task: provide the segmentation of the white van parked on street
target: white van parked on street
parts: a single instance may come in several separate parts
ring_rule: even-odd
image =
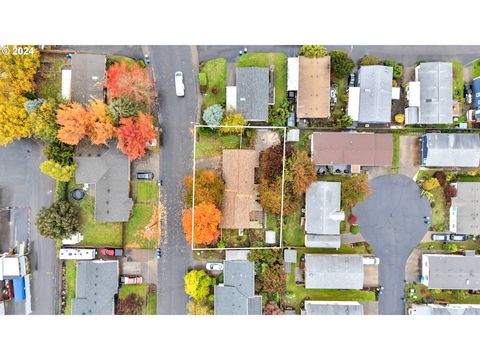
[[[183,73],[179,71],[177,72],[175,72],[175,83],[176,95],[180,97],[183,97],[184,95],[184,91],[185,89],[183,79]]]

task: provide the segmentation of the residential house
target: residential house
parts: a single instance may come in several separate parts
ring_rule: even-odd
[[[306,193],[306,198],[305,245],[308,247],[333,248],[339,248],[341,244],[340,233],[340,224],[345,218],[345,214],[340,208],[340,204],[341,182],[330,182],[318,181],[311,184]]]
[[[331,166],[338,167],[339,165],[346,166],[349,172],[360,172],[362,166],[391,166],[393,157],[393,140],[391,134],[360,133],[346,132],[313,132],[311,139],[311,156],[313,164],[317,167],[326,166]]]
[[[222,176],[225,182],[224,198],[222,204],[222,219],[220,223],[220,228],[235,229],[263,228],[263,209],[257,200],[258,190],[255,181],[255,170],[258,166],[258,156],[255,150],[236,149],[230,150],[223,150],[222,161]]]
[[[348,107],[348,115],[355,121],[362,123],[385,124],[390,123],[391,117],[392,94],[393,68],[388,66],[374,65],[360,67],[358,74],[358,88],[353,87],[349,89],[349,101],[353,105]]]
[[[480,162],[480,136],[477,134],[453,134],[431,133],[427,133],[420,138],[421,146],[421,165],[429,167],[478,167]]]
[[[312,254],[305,254],[305,289],[362,289],[364,280],[363,256],[357,255],[334,255]]]
[[[321,58],[309,58],[301,56],[299,59],[299,72],[298,81],[297,104],[296,110],[298,119],[309,119],[328,118],[330,115],[330,57],[326,56]]]
[[[480,256],[467,252],[465,256],[461,255],[427,254],[422,254],[422,283],[432,289],[447,289],[470,290],[480,290]]]
[[[73,101],[86,104],[93,99],[104,100],[104,87],[106,63],[106,56],[97,54],[73,54],[71,61],[71,97]]]
[[[243,261],[234,260],[230,261],[224,261],[224,283],[214,287],[214,315],[262,315],[262,295],[255,295],[255,278],[254,263],[249,261]]]
[[[274,104],[274,89],[270,79],[270,72],[268,68],[252,67],[236,68],[236,90],[229,89],[229,92],[236,95],[236,103],[234,107],[231,100],[227,101],[235,110],[243,115],[246,121],[253,122],[268,122],[268,106]],[[273,102],[272,100],[273,93]]]
[[[75,297],[72,301],[72,315],[114,315],[115,309],[115,303],[114,296],[118,293],[119,281],[119,264],[117,260],[94,260],[92,261],[78,261],[76,265],[76,290]]]
[[[111,141],[108,146],[100,145],[92,145],[85,142],[77,146],[74,159],[78,164],[75,174],[75,179],[77,184],[87,184],[95,186],[95,220],[98,222],[124,222],[128,221],[133,204],[133,200],[129,196],[130,164],[129,158],[117,148],[115,142]]]
[[[426,62],[418,65],[415,70],[415,81],[408,84],[407,91],[407,95],[409,106],[406,110],[405,125],[424,124],[451,124],[453,121],[453,83],[452,64],[445,62]]]
[[[480,315],[480,304],[448,304],[444,305],[440,304],[413,304],[408,310],[408,315]]]
[[[359,302],[353,301],[310,301],[305,301],[304,310],[302,310],[302,315],[364,315],[363,306]]]
[[[467,234],[480,234],[480,183],[474,182],[459,182],[455,184],[457,191],[456,197],[452,197],[449,213],[450,213],[450,231],[454,233]]]

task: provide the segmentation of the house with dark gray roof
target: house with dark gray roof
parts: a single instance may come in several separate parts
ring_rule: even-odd
[[[103,101],[104,97],[104,87],[106,64],[106,56],[97,54],[73,54],[71,61],[72,74],[71,83],[71,94],[72,100],[86,105],[90,100],[95,99]]]
[[[364,315],[363,306],[359,302],[353,301],[305,301],[304,308],[301,315]]]
[[[118,293],[119,275],[119,264],[117,260],[94,260],[92,261],[78,261],[76,267],[76,290],[75,297],[72,301],[72,315],[114,315],[115,309],[115,305],[114,296]]]
[[[454,233],[467,234],[476,234],[480,233],[480,183],[476,182],[459,182],[455,184],[457,191],[456,196],[451,198],[451,204],[449,212],[449,217],[450,231]]]
[[[305,254],[305,289],[362,289],[364,278],[363,257],[358,255],[334,255],[312,254]]]
[[[447,289],[470,290],[480,290],[480,256],[469,253],[465,255],[422,254],[422,283],[432,289]]]
[[[243,67],[236,70],[236,111],[242,114],[246,121],[259,122],[267,122],[268,118],[269,94],[270,90],[269,79],[269,68],[251,67]]]
[[[421,157],[421,165],[429,167],[478,167],[480,162],[480,135],[476,134],[454,134],[432,133],[427,133],[420,138],[421,146],[420,145]]]
[[[453,82],[452,63],[446,62],[426,62],[418,65],[415,70],[415,82],[409,82],[407,90],[407,97],[409,101],[409,106],[406,110],[405,125],[420,124],[451,124],[453,121]]]
[[[78,164],[75,174],[75,180],[77,184],[87,184],[95,186],[95,220],[98,222],[124,222],[128,221],[133,204],[133,200],[129,196],[130,164],[129,158],[117,148],[115,142],[111,141],[108,146],[102,145],[94,145],[84,142],[77,146],[74,159]]]
[[[224,283],[214,287],[214,315],[262,315],[262,295],[255,295],[255,278],[254,263],[249,261],[235,260],[224,261]]]
[[[359,92],[355,92],[359,97],[358,101],[351,100],[358,104],[358,122],[363,123],[389,123],[391,119],[392,91],[393,68],[388,66],[374,65],[360,67],[358,75],[358,82]],[[351,111],[357,112],[357,109]],[[356,119],[356,116],[351,117]]]
[[[305,245],[308,247],[333,248],[339,248],[341,244],[340,233],[340,222],[345,219],[345,214],[340,208],[340,202],[341,182],[328,182],[318,181],[311,184],[306,193],[306,198]]]
[[[447,305],[439,304],[413,304],[408,310],[408,315],[480,315],[480,304],[445,304]]]

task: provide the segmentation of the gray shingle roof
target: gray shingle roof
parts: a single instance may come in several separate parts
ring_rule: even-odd
[[[255,280],[254,263],[249,261],[224,261],[224,284],[215,286],[214,289],[214,311],[215,315],[261,315],[262,311],[262,296],[255,296]]]
[[[451,134],[429,133],[421,137],[422,145],[421,150],[422,154],[421,165],[433,167],[478,167],[480,160],[480,136],[477,134]]]
[[[130,163],[128,157],[117,148],[115,142],[110,142],[109,147],[105,146],[88,145],[79,146],[76,151],[75,160],[78,164],[75,174],[75,179],[78,184],[95,184],[95,219],[99,222],[124,222],[128,220],[133,205],[133,201],[129,196]]]
[[[310,289],[362,289],[364,276],[363,267],[363,260],[362,256],[354,255],[332,255],[310,254],[305,254],[305,288]]]
[[[305,301],[305,315],[363,315],[363,307],[360,303],[351,301]]]
[[[311,184],[306,193],[306,219],[305,230],[307,234],[318,235],[340,235],[340,223],[344,218],[344,214],[340,209],[340,200],[341,182],[328,182],[318,181]]]
[[[268,118],[269,88],[269,70],[266,68],[246,67],[244,68],[237,68],[236,77],[237,99],[237,111],[242,114],[247,121],[259,121],[266,122]]]
[[[420,305],[414,304],[409,311],[409,315],[480,315],[480,305],[476,304],[447,304],[449,305],[430,304]]]
[[[391,119],[392,86],[393,74],[393,67],[377,65],[371,65],[369,66],[362,66],[359,71],[359,76],[358,81],[360,89],[359,116],[358,121],[362,123],[389,123]]]
[[[452,89],[453,83],[452,64],[445,62],[430,62],[420,64],[416,69],[416,80],[420,82],[420,102],[418,123],[423,124],[449,124],[453,122],[453,98]]]
[[[72,301],[72,315],[114,315],[114,295],[118,293],[119,274],[118,261],[116,260],[105,261],[101,260],[96,260],[92,261],[80,261],[77,263],[76,284],[76,296]]]
[[[340,248],[341,244],[341,235],[324,235],[306,234],[305,239],[305,246],[313,248]]]
[[[74,54],[72,57],[72,78],[71,86],[72,100],[84,104],[88,103],[88,101],[94,98],[96,99],[103,100],[103,86],[105,74],[106,58],[104,55],[92,54]]]
[[[422,269],[424,279],[428,282],[428,287],[435,289],[462,289],[466,290],[473,289],[480,289],[480,256],[443,255],[430,255],[424,254],[422,257],[423,264]]]
[[[452,200],[451,209],[456,209],[456,227],[455,232],[463,234],[476,234],[480,233],[480,183],[470,182],[459,182],[457,185],[457,195]]]

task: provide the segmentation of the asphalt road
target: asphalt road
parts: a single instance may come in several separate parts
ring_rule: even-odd
[[[396,174],[377,177],[370,182],[372,193],[364,202],[359,204],[353,209],[353,213],[357,215],[362,236],[374,249],[376,256],[380,257],[379,272],[379,282],[384,288],[383,294],[379,296],[379,315],[405,315],[404,303],[401,299],[404,295],[405,266],[408,257],[419,243],[429,228],[424,222],[424,216],[431,216],[431,209],[428,201],[425,197],[421,197],[420,189],[413,180],[403,175]]]
[[[49,206],[53,200],[53,193],[54,185],[51,179],[39,171],[39,165],[44,159],[39,145],[29,139],[16,141],[5,147],[0,147],[0,206],[30,207],[30,260],[32,276],[31,286],[32,302],[32,314],[38,314],[53,315],[58,313],[59,289],[59,262],[56,257],[55,242],[41,237],[37,234],[34,222],[37,212],[44,206]]]
[[[427,46],[417,45],[326,45],[327,51],[336,50],[342,50],[348,52],[353,60],[356,61],[365,54],[377,56],[380,60],[393,59],[407,66],[414,65],[418,60],[433,61],[449,61],[456,58],[466,64],[480,57],[480,46],[456,45]],[[219,57],[225,57],[230,62],[236,61],[240,49],[247,47],[248,52],[284,52],[289,56],[294,56],[298,53],[299,45],[279,45],[275,46],[269,45],[229,45],[227,46],[198,46],[199,60],[203,61]]]
[[[117,55],[126,56],[138,59],[143,59],[143,54],[141,46],[137,45],[132,46],[124,45],[60,45],[55,47],[58,49],[70,50],[82,53],[89,53],[109,55]]]
[[[157,314],[186,314],[186,298],[183,279],[188,270],[192,265],[192,256],[191,245],[186,242],[182,227],[182,180],[185,175],[191,174],[193,163],[193,124],[197,119],[198,98],[195,67],[192,61],[192,51],[190,46],[152,46],[149,51],[155,76],[158,99],[160,125],[163,131],[161,140],[160,161],[160,177],[164,179],[161,189],[161,241],[162,257],[158,264]],[[184,75],[185,97],[177,97],[175,93],[174,76],[175,71],[182,71]]]

